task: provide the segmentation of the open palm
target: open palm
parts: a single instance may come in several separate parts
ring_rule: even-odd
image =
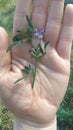
[[[32,89],[31,84],[31,79],[29,78],[23,80],[17,83],[18,84],[13,84],[13,82],[22,77],[21,69],[26,65],[30,63],[33,64],[34,61],[30,59],[30,56],[28,52],[30,48],[30,45],[26,43],[22,44],[22,46],[20,47],[16,47],[10,52],[6,53],[6,48],[8,47],[9,43],[8,35],[7,34],[3,28],[0,28],[0,94],[5,103],[15,116],[26,119],[32,120],[41,123],[48,123],[54,120],[55,118],[56,112],[65,94],[67,87],[69,78],[70,70],[70,54],[72,38],[73,24],[73,17],[72,19],[73,11],[73,6],[69,5],[67,7],[65,11],[63,26],[61,27],[62,15],[63,13],[64,1],[60,0],[55,1],[51,0],[50,10],[48,12],[48,0],[35,0],[34,3],[33,10],[31,16],[32,21],[36,27],[40,29],[41,27],[45,28],[45,36],[44,38],[43,45],[45,40],[49,40],[49,44],[46,51],[46,55],[42,58],[41,59],[38,66],[36,79],[34,87],[34,89]],[[22,3],[21,4],[20,0],[17,2],[16,13],[14,20],[14,26],[13,35],[15,35],[17,29],[22,28],[20,27],[25,27],[26,23],[25,19],[26,13],[29,14],[30,12],[30,0],[26,1],[26,0]],[[34,40],[35,44],[37,41],[35,38]],[[20,5],[22,8],[21,10],[19,7]],[[60,28],[62,28],[61,31],[60,33]]]

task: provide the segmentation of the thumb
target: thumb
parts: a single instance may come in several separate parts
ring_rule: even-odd
[[[4,28],[0,27],[0,70],[4,70],[3,71],[6,69],[10,69],[11,57],[11,56],[10,52],[6,52],[6,50],[9,45],[9,40],[8,35]]]

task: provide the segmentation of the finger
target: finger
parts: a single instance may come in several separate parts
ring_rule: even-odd
[[[31,1],[33,0],[16,0],[16,7],[14,19],[13,28],[13,35],[15,35],[17,30],[25,27],[26,25],[26,15],[30,15]]]
[[[60,37],[59,43],[57,49],[58,52],[61,57],[68,59],[70,58],[71,47],[72,43],[71,45],[73,37],[73,5],[69,4],[69,6],[68,4],[65,10],[65,13],[63,25],[62,31]]]
[[[48,16],[47,25],[46,23],[46,28],[45,37],[46,35],[45,39],[50,41],[50,43],[54,46],[56,46],[56,42],[57,42],[60,30],[61,24],[63,13],[64,4],[64,0],[51,0],[50,10]]]
[[[48,12],[48,8],[49,2],[48,0],[34,0],[34,2],[32,14],[32,20],[34,24],[35,27],[37,28],[41,28],[45,26],[47,16]]]
[[[0,73],[2,69],[3,71],[6,67],[6,69],[10,69],[11,60],[11,56],[9,51],[7,54],[6,50],[9,45],[9,40],[7,32],[1,27],[0,28]]]

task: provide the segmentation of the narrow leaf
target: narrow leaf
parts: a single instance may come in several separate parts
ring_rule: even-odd
[[[29,27],[34,29],[34,27],[29,17],[27,16],[29,15],[26,15],[26,19],[28,23],[28,25]]]
[[[46,48],[49,43],[49,42],[48,40],[45,44],[44,49],[46,49]]]
[[[22,73],[27,74],[27,75],[31,73],[32,71],[32,69],[30,65],[28,66],[30,67],[26,66],[25,65],[24,69],[22,69]]]
[[[20,30],[19,34],[18,34],[11,39],[15,42],[16,41],[18,41],[24,39],[26,36],[25,31],[23,29],[22,31]]]
[[[21,41],[18,41],[17,46],[20,46],[22,44],[23,40],[19,40]]]
[[[28,77],[30,77],[30,75],[26,75],[28,76],[25,76],[21,78],[20,78],[13,83],[15,84],[24,79]]]
[[[11,50],[11,49],[19,43],[16,42],[14,43],[13,43],[10,45],[9,46],[6,51],[7,52]]]
[[[38,45],[39,51],[43,54],[44,51],[40,43]]]
[[[29,27],[28,26],[26,33],[27,36],[32,37],[33,35],[33,29]]]
[[[13,83],[15,84],[24,79],[26,77],[21,77],[23,78],[20,78]]]

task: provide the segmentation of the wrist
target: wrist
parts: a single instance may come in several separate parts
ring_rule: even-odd
[[[47,124],[39,124],[35,122],[30,121],[23,119],[15,117],[14,120],[14,130],[56,130],[57,129],[57,125],[56,120],[55,118],[51,123]]]

